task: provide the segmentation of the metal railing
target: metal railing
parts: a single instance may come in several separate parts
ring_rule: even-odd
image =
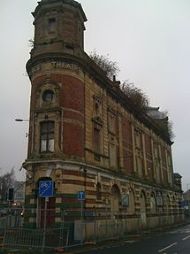
[[[13,208],[7,210],[7,213],[0,217],[0,234],[3,235],[3,244],[5,248],[28,249],[37,249],[44,250],[60,248],[66,249],[78,245],[82,245],[88,242],[96,243],[105,240],[120,238],[126,237],[129,231],[136,230],[135,232],[138,233],[149,226],[154,217],[147,217],[146,225],[144,225],[140,214],[132,215],[128,217],[127,213],[118,212],[114,213],[104,210],[94,211],[85,209],[82,214],[80,210],[74,209],[67,210],[57,209],[48,209],[45,214],[44,210],[34,209]],[[157,216],[157,225],[162,225],[167,223],[167,216],[163,214],[162,218]],[[33,224],[33,228],[28,227],[30,223]],[[48,223],[44,228],[44,221]],[[47,218],[43,217],[46,213]],[[23,215],[23,210],[24,212],[24,218]],[[171,214],[169,217],[172,218]]]

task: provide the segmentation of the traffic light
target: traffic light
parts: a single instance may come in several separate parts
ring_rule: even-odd
[[[14,201],[14,188],[9,188],[8,191],[8,201]]]

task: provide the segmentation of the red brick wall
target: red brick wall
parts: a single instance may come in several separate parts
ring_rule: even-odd
[[[58,107],[63,108],[63,121],[59,120],[58,121],[63,123],[63,153],[70,156],[84,157],[84,84],[78,79],[71,76],[64,75],[60,74],[51,74],[48,78],[48,83],[51,84],[51,83],[56,84],[60,86],[58,101]],[[38,92],[40,87],[44,85],[47,81],[47,77],[44,75],[33,80],[31,98],[31,110],[38,109],[36,108],[37,102],[37,96],[39,96]],[[61,127],[60,132],[59,137],[61,134]]]
[[[63,152],[67,155],[73,156],[84,157],[84,129],[80,126],[70,123],[64,123],[63,132]]]
[[[82,112],[80,113],[84,113],[84,87],[83,83],[79,80],[75,78],[68,76],[62,76],[61,80],[60,80],[62,84],[62,88],[60,94],[60,102],[61,106],[62,106],[76,110]]]
[[[83,83],[79,80],[71,76],[68,76],[60,74],[53,74],[49,76],[48,77],[48,83],[54,82],[53,83],[61,84],[60,95],[60,99],[59,97],[60,102],[60,106],[67,107],[81,112],[84,113],[84,87]],[[44,75],[37,78],[33,81],[32,87],[31,98],[31,102],[32,108],[34,108],[36,104],[36,99],[37,101],[36,94],[37,90],[46,83],[47,78],[46,75]]]
[[[63,137],[63,152],[68,155],[73,155],[75,156],[84,157],[84,125],[84,110],[84,87],[83,83],[79,80],[70,76],[63,76],[61,77],[57,77],[58,80],[61,81],[62,85],[60,93],[60,105],[65,108],[64,113]],[[75,110],[77,112],[69,111],[71,110]]]

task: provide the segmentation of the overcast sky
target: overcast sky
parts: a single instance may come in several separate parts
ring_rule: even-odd
[[[109,54],[110,59],[117,62],[120,69],[118,79],[122,81],[128,80],[144,91],[148,96],[152,106],[160,106],[160,110],[168,110],[170,119],[173,123],[173,128],[175,135],[173,151],[174,172],[179,172],[183,177],[183,187],[185,191],[190,185],[190,164],[189,160],[190,120],[188,111],[190,106],[190,0],[80,0],[87,17],[85,36],[85,51],[89,53],[94,50],[103,55]],[[28,122],[14,122],[15,118],[29,119],[30,83],[26,74],[25,65],[29,58],[30,46],[29,40],[33,38],[33,18],[31,14],[37,4],[37,0],[0,0],[0,14],[1,18],[0,27],[1,34],[0,47],[1,56],[0,61],[0,86],[1,90],[0,109],[1,122],[0,129],[0,174],[7,171],[14,167],[17,173],[17,177],[21,179],[24,175],[24,170],[18,171],[27,154],[27,138]]]

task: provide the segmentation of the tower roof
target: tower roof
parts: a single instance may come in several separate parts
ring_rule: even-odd
[[[67,4],[79,9],[80,12],[84,21],[87,21],[87,19],[82,7],[81,4],[76,1],[72,0],[40,0],[42,1],[38,2],[38,5],[33,13],[32,13],[35,18],[38,14],[42,6],[48,5],[51,4],[62,4],[60,3],[64,4]]]

